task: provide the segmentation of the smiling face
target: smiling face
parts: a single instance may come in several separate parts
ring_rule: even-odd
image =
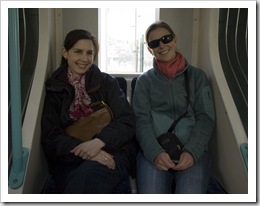
[[[174,39],[170,42],[166,44],[165,44],[160,41],[160,43],[158,47],[152,49],[148,47],[149,52],[159,61],[167,63],[173,61],[176,55],[176,40],[174,36]],[[148,42],[159,39],[164,36],[167,35],[172,34],[165,28],[159,27],[154,30],[150,32],[147,41],[148,39]]]
[[[63,58],[67,59],[68,65],[69,68],[74,76],[80,77],[86,72],[87,72],[93,63],[95,54],[94,47],[92,40],[88,39],[81,39],[76,42],[72,47],[72,48],[67,51],[64,47],[62,50]]]

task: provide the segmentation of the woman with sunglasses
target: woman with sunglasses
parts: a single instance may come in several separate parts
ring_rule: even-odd
[[[146,32],[146,40],[149,52],[154,56],[153,68],[139,76],[136,82],[133,98],[133,108],[136,115],[136,136],[141,149],[137,157],[137,193],[164,194],[174,193],[185,194],[194,194],[205,193],[210,175],[211,160],[207,151],[207,145],[213,131],[215,124],[215,115],[213,102],[207,77],[204,71],[189,64],[181,53],[175,50],[177,42],[175,34],[167,23],[160,21],[149,26]],[[174,132],[183,145],[181,156],[178,162],[173,162],[168,154],[158,142],[157,137],[166,132],[175,120],[183,114],[185,114],[175,127]],[[188,79],[189,95],[187,94],[185,85],[185,72],[187,72]]]

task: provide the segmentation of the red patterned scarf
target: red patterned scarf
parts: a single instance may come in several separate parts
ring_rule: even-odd
[[[86,74],[80,77],[74,77],[70,69],[68,67],[68,71],[67,75],[69,83],[74,87],[75,91],[75,97],[70,106],[69,113],[70,117],[75,120],[76,120],[82,117],[88,116],[93,113],[93,110],[88,106],[91,102],[91,100],[89,96],[86,92],[85,87],[85,78]]]

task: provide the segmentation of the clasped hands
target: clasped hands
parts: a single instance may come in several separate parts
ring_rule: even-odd
[[[101,149],[102,148],[105,146],[104,142],[97,138],[94,139],[89,141],[87,141],[82,143],[78,145],[69,152],[73,153],[76,156],[78,156],[83,159],[86,160],[86,159],[89,160],[96,161],[103,165],[107,166],[110,169],[115,169],[115,162],[112,155]]]
[[[188,168],[194,165],[194,160],[191,154],[187,152],[184,152],[181,154],[179,162],[177,164],[173,163],[169,155],[165,152],[163,152],[156,156],[156,157],[154,161],[155,166],[160,170],[164,171],[168,171],[169,169],[176,170],[183,170]]]

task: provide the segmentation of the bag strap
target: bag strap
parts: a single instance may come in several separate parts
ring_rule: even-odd
[[[187,105],[185,113],[176,119],[172,124],[168,130],[168,133],[172,133],[172,132],[178,123],[188,112],[188,106],[190,103],[190,94],[189,81],[187,69],[186,70],[184,73],[185,79],[185,85],[187,96]]]

